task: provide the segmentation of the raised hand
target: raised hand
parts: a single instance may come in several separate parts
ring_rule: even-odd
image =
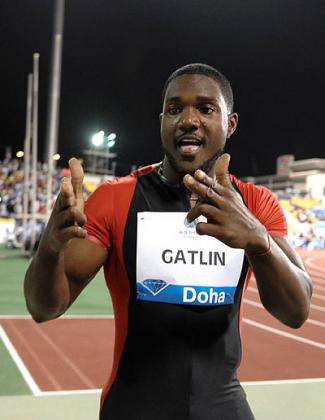
[[[71,174],[71,178],[62,178],[60,186],[60,192],[55,204],[50,218],[45,230],[39,247],[49,252],[56,253],[64,249],[71,239],[76,238],[86,238],[86,232],[82,227],[86,222],[86,218],[83,212],[84,204],[83,191],[82,189],[84,173],[81,164],[76,158],[71,158],[69,164]]]
[[[210,176],[200,170],[195,171],[194,176],[186,175],[183,180],[185,185],[193,194],[197,195],[198,199],[197,205],[194,206],[187,215],[187,219],[189,223],[202,215],[207,218],[207,223],[198,223],[196,227],[197,233],[204,234],[215,237],[229,246],[236,248],[244,248],[248,253],[259,252],[268,248],[268,236],[265,228],[246,207],[241,197],[233,187],[228,176],[228,169],[230,158],[230,154],[223,154],[217,161],[213,168],[210,172]]]

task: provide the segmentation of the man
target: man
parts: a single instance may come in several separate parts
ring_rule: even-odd
[[[70,159],[71,179],[62,179],[60,194],[38,250],[26,274],[25,293],[28,307],[34,319],[39,322],[55,318],[64,313],[102,265],[113,302],[116,327],[116,338],[112,373],[103,391],[100,419],[183,420],[248,420],[254,419],[236,375],[236,370],[240,362],[241,350],[239,329],[242,294],[253,270],[263,304],[267,310],[286,325],[297,328],[305,321],[308,315],[311,294],[311,281],[300,260],[286,240],[286,223],[279,205],[271,192],[264,188],[242,183],[228,173],[229,155],[223,153],[226,141],[236,130],[238,117],[233,111],[232,91],[228,80],[214,68],[203,64],[192,64],[179,69],[170,76],[165,85],[161,123],[161,136],[165,155],[162,163],[146,167],[127,177],[104,184],[87,200],[84,213],[82,189],[83,170],[76,159]]]

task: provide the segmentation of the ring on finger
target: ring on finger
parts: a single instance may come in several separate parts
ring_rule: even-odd
[[[214,192],[212,187],[208,187],[206,191],[206,198],[210,198],[212,197]]]
[[[213,181],[213,182],[211,186],[212,189],[214,190],[216,187],[218,183],[218,180],[216,179],[214,180]]]

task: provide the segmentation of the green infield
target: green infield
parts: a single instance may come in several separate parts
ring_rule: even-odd
[[[30,390],[12,358],[9,354],[7,349],[4,344],[0,337],[0,388],[1,390],[0,395],[26,395],[31,394],[31,390]]]
[[[28,315],[25,303],[23,292],[23,279],[30,260],[23,256],[20,250],[7,249],[2,246],[0,250],[0,315]],[[91,281],[72,306],[66,313],[70,315],[103,315],[112,314],[112,305],[105,282],[102,269],[96,276],[92,281]]]
[[[9,249],[2,246],[0,250],[0,316],[14,316],[29,315],[25,303],[23,291],[23,282],[25,273],[29,263],[29,259],[23,256],[20,250],[14,249]],[[96,276],[92,281],[91,281],[72,306],[65,314],[69,315],[108,315],[112,314],[112,305],[105,282],[102,269]],[[7,396],[14,395],[31,394],[30,390],[4,344],[4,340],[0,338],[0,395]]]

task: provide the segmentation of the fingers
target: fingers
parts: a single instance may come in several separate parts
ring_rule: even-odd
[[[71,182],[76,201],[76,205],[79,209],[83,210],[84,201],[83,196],[83,186],[84,172],[81,164],[79,160],[75,158],[71,158],[69,161],[69,165],[71,174]]]
[[[186,175],[183,180],[184,184],[194,195],[198,196],[200,202],[207,202],[212,203],[218,207],[223,199],[221,195],[224,192],[225,188],[220,185],[216,183],[202,171],[196,171],[195,175],[194,173],[195,178],[190,175]]]
[[[222,182],[227,176],[229,171],[229,169],[230,155],[227,153],[225,153],[219,157],[216,161],[211,171],[210,170],[212,179],[217,180]]]
[[[191,192],[195,194],[199,197],[201,201],[207,200],[209,198],[209,194],[213,195],[211,189],[216,192],[220,194],[226,190],[218,187],[232,187],[228,174],[229,163],[230,159],[230,155],[225,153],[217,159],[213,167],[209,172],[210,176],[201,170],[195,170],[194,177],[190,175],[186,175],[183,179],[184,184]],[[207,189],[210,187],[210,190]]]
[[[74,207],[69,207],[64,211],[59,214],[57,218],[57,226],[60,230],[60,228],[64,228],[70,226],[78,226],[82,227],[86,222],[86,217],[78,208]]]
[[[77,238],[84,239],[87,235],[87,233],[82,227],[78,226],[71,226],[64,229],[62,229],[57,232],[57,236],[55,239],[63,244],[67,244],[71,239]]]
[[[54,208],[54,212],[56,213],[60,212],[65,209],[74,205],[75,203],[75,197],[73,191],[73,190],[70,179],[66,178],[62,178],[61,182],[60,183],[60,192],[55,204]]]
[[[207,221],[211,223],[218,223],[219,216],[220,212],[220,210],[214,206],[206,203],[203,203],[192,208],[189,212],[186,217],[186,220],[189,224],[202,215],[202,216],[206,217]]]

